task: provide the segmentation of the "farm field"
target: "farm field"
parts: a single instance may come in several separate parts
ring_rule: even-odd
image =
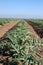
[[[12,21],[13,21],[17,20],[13,18],[0,18],[0,25],[3,25]]]
[[[30,20],[26,20],[28,23],[29,21],[29,23],[34,29],[41,38],[43,38],[43,20],[39,19],[34,20],[36,19],[28,19]]]
[[[39,20],[29,19],[15,19],[11,18],[13,19],[9,19],[5,18],[7,19],[0,19],[0,65],[43,65],[43,20]]]

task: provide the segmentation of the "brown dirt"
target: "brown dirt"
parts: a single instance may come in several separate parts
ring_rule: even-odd
[[[20,20],[16,20],[18,21],[13,21],[9,23],[5,24],[5,25],[0,27],[0,38],[2,38],[6,33],[7,32],[12,28],[17,25]]]
[[[41,38],[40,37],[36,32],[32,26],[26,21],[26,25],[30,31],[31,33],[32,31],[32,37],[34,37],[36,39],[40,40]]]

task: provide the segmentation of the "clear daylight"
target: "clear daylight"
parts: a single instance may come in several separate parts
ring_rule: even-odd
[[[0,0],[0,65],[43,65],[43,0]]]

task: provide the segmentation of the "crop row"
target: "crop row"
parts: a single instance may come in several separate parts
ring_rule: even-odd
[[[31,53],[31,51],[34,51],[35,47],[39,47],[41,45],[42,46],[41,44],[43,44],[43,42],[39,41],[40,40],[35,40],[34,38],[30,36],[32,32],[28,31],[30,30],[24,25],[26,25],[24,20],[21,20],[18,24],[16,28],[17,29],[13,28],[11,31],[7,32],[7,33],[5,37],[6,39],[1,40],[0,43],[1,43],[0,46],[0,53],[2,54],[6,54],[8,50],[9,52],[9,53],[12,58],[13,59],[9,60],[10,65],[13,64],[15,63],[13,62],[22,61],[23,63],[23,65],[29,60],[30,62],[30,60],[35,62],[33,59],[33,57]],[[6,48],[7,48],[7,49],[6,50]],[[17,65],[17,64],[16,63],[16,65]],[[40,45],[39,45],[39,44],[40,44]]]

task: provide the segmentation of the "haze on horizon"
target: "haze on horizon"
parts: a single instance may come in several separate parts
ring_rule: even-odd
[[[12,17],[17,18],[43,18],[43,0],[0,0],[0,18],[6,17],[9,18],[11,17],[12,19]]]

